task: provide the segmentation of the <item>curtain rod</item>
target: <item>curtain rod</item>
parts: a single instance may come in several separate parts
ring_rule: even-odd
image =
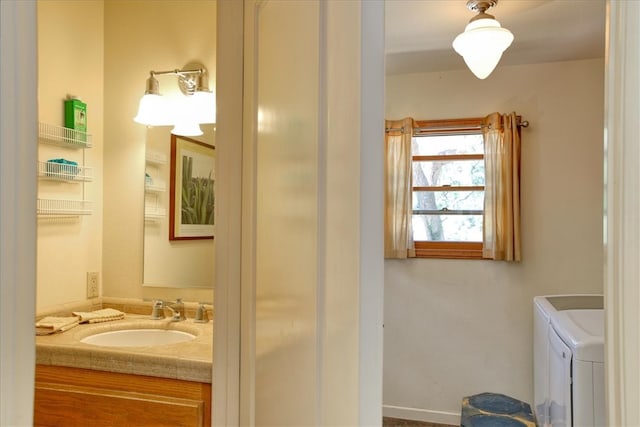
[[[431,127],[413,128],[418,133],[424,131],[436,132],[443,130],[461,130],[459,131],[468,130],[478,130],[485,126],[482,125],[478,126],[471,125],[469,126],[459,125],[454,125],[450,126]],[[522,121],[519,117],[516,123],[516,126],[526,128],[530,125],[528,121]],[[400,128],[385,128],[385,132],[398,131],[404,132],[404,127]]]

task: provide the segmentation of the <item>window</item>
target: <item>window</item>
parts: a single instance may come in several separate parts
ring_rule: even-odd
[[[478,259],[482,258],[482,236],[485,174],[484,169],[484,148],[481,126],[482,118],[439,121],[417,121],[417,129],[412,140],[412,194],[413,204],[412,225],[417,257],[442,258],[459,258]]]

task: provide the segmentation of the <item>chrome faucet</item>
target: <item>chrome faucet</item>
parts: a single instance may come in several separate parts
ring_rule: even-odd
[[[207,323],[209,320],[206,308],[204,304],[205,303],[200,303],[198,309],[197,307],[196,314],[194,320],[194,322],[199,323]]]
[[[171,303],[168,303],[162,300],[156,300],[154,303],[151,318],[153,320],[160,320],[165,318],[164,308],[165,308],[170,310],[172,314],[171,319],[172,322],[177,322],[182,320],[186,320],[184,309],[184,304],[181,298],[177,298],[175,302]]]
[[[164,301],[160,300],[155,300],[153,304],[153,307],[151,316],[151,320],[160,320],[165,318],[164,309]]]
[[[186,318],[184,304],[181,298],[177,298],[175,302],[167,307],[172,310],[173,314],[173,319],[176,321],[186,320]]]

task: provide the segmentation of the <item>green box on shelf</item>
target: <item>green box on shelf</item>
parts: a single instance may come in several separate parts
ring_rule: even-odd
[[[87,129],[87,117],[86,104],[79,99],[75,98],[69,98],[64,101],[65,109],[65,127],[67,128],[76,130],[83,133],[77,138],[85,142],[86,138],[85,134]]]

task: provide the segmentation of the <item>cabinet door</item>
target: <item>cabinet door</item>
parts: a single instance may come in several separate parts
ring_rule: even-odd
[[[36,365],[34,426],[173,426],[202,426],[209,427],[211,423],[211,384],[164,378],[46,365]]]
[[[552,328],[549,329],[549,364],[550,418],[551,427],[572,427],[571,399],[571,364],[572,354],[569,348],[558,336]]]
[[[204,412],[204,402],[196,400],[162,396],[153,394],[118,391],[108,389],[49,383],[37,383],[35,392],[34,426],[79,426],[83,425],[106,426],[203,426]]]

